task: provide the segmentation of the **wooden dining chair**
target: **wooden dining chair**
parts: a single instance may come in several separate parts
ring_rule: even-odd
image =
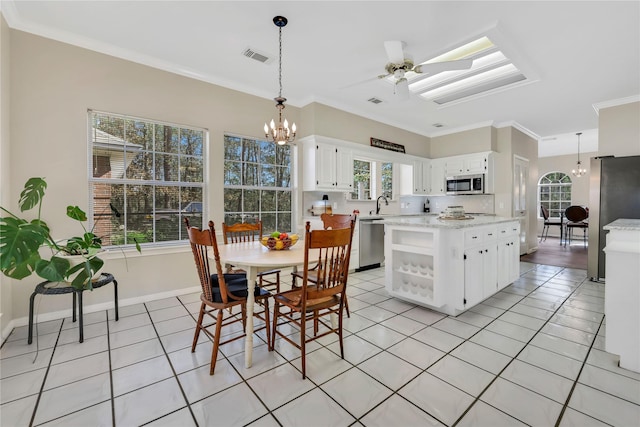
[[[588,224],[587,217],[588,219],[588,211],[584,207],[576,205],[568,207],[565,211],[565,216],[567,219],[566,227],[567,229],[565,239],[565,245],[567,240],[568,240],[570,247],[574,229],[578,228],[583,230],[583,243],[584,247],[586,247]]]
[[[262,236],[262,220],[252,224],[246,223],[238,223],[231,225],[226,225],[223,221],[222,225],[224,244],[232,243],[245,242],[259,240]],[[280,270],[270,270],[258,273],[258,285],[272,292],[280,292]],[[236,269],[230,265],[225,265],[227,273],[244,273],[244,270]]]
[[[354,211],[351,215],[347,214],[331,214],[323,213],[320,217],[323,223],[324,230],[331,229],[347,228],[351,226],[351,221],[356,221],[358,211]],[[309,281],[315,283],[317,278],[316,275],[316,271],[317,265],[309,269]],[[292,287],[296,287],[296,279],[302,279],[302,273],[298,271],[292,271]],[[348,318],[350,318],[350,313],[347,298],[345,294],[345,309]]]
[[[221,342],[221,328],[241,321],[244,333],[246,325],[246,305],[249,288],[247,281],[246,274],[224,274],[221,265],[213,221],[208,222],[209,228],[202,230],[190,226],[188,218],[184,218],[202,290],[200,298],[201,304],[191,351],[195,352],[200,332],[204,332],[213,342],[213,347],[210,365],[210,375],[214,374],[219,346],[243,338],[245,334],[235,335]],[[268,291],[258,286],[252,285],[256,302],[263,306],[264,310],[260,312],[254,312],[254,316],[264,321],[266,326],[254,329],[254,332],[266,328],[267,343],[271,342],[270,331],[270,316],[268,299],[271,295]],[[229,315],[225,320],[225,310],[239,305],[241,309],[239,314],[232,315],[229,310]],[[209,263],[210,251],[213,252],[216,273],[211,273]],[[215,321],[205,324],[204,318],[205,314]],[[214,332],[209,331],[212,327],[216,328]]]
[[[544,206],[540,205],[540,212],[543,219],[543,228],[542,233],[540,238],[540,242],[547,239],[548,235],[549,227],[552,226],[560,226],[560,244],[562,244],[563,238],[563,230],[564,226],[562,214],[559,220],[550,219],[548,209]]]
[[[303,278],[300,287],[276,294],[274,298],[274,310],[271,337],[270,350],[274,349],[276,335],[301,350],[302,377],[306,379],[306,344],[331,333],[337,334],[339,338],[341,358],[344,358],[343,341],[343,313],[348,275],[351,246],[355,223],[352,219],[350,227],[324,230],[310,230],[310,222],[306,223],[305,242],[305,253]],[[309,281],[309,264],[317,262],[315,283]],[[314,334],[309,338],[306,333],[307,320],[314,321]],[[299,329],[300,342],[296,342],[290,337],[291,327]],[[277,328],[288,325],[282,332]],[[321,325],[323,330],[319,331]],[[329,316],[330,320],[325,319]]]

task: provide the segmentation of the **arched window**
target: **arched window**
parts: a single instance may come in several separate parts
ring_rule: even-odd
[[[547,207],[550,217],[560,218],[567,207],[571,206],[571,200],[572,184],[571,179],[567,174],[560,172],[550,172],[541,177],[538,184],[538,193],[539,205]],[[538,216],[541,217],[540,212],[538,212]]]

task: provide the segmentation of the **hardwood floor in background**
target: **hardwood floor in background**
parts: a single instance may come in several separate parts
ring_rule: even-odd
[[[588,246],[584,247],[582,239],[574,240],[571,245],[564,246],[560,244],[560,238],[549,237],[544,241],[538,243],[538,250],[530,254],[524,255],[520,257],[521,261],[526,262],[571,268],[582,269],[587,269],[587,260]]]

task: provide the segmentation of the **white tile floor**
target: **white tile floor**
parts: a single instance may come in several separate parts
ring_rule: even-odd
[[[585,271],[521,263],[521,279],[498,294],[457,317],[451,317],[389,297],[385,291],[383,269],[351,274],[349,285],[351,318],[345,320],[345,360],[340,359],[338,343],[330,336],[308,347],[307,380],[301,380],[299,352],[286,342],[277,342],[276,351],[268,353],[263,334],[254,343],[253,368],[244,369],[243,339],[222,347],[214,376],[207,375],[211,344],[203,334],[195,355],[190,352],[199,295],[193,294],[121,308],[119,322],[113,321],[112,311],[85,314],[85,343],[77,343],[77,325],[66,319],[39,324],[39,354],[35,345],[26,345],[26,327],[16,328],[0,350],[0,423],[3,427],[28,425],[65,426],[130,426],[147,424],[157,426],[219,425],[286,426],[412,426],[421,425],[496,426],[538,425],[545,426],[640,426],[640,375],[617,367],[617,357],[604,351],[603,285],[587,281]]]

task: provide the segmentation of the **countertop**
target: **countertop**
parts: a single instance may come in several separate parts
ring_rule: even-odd
[[[440,228],[455,229],[497,224],[518,221],[518,218],[509,218],[490,215],[470,215],[472,219],[456,220],[452,220],[440,219],[437,213],[417,216],[394,216],[384,217],[377,221],[387,225],[425,227],[430,228]]]
[[[636,231],[640,231],[640,219],[632,219],[622,218],[614,221],[608,224],[603,227],[604,230],[617,230]]]

